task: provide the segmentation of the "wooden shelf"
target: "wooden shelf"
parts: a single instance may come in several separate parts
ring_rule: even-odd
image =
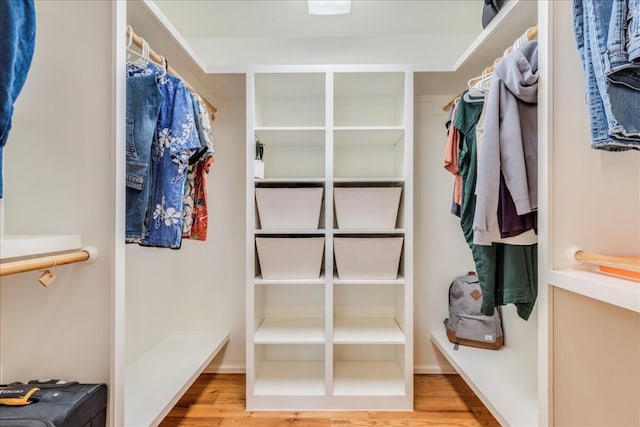
[[[254,386],[256,396],[325,396],[324,361],[305,361],[289,360],[287,361],[265,361],[260,364]]]
[[[405,344],[405,334],[397,323],[393,318],[336,318],[334,321],[334,344]]]
[[[66,251],[82,248],[82,239],[80,235],[9,235],[3,235],[0,241],[0,259],[6,259]]]
[[[228,341],[229,333],[225,331],[206,332],[192,331],[174,333],[146,352],[125,368],[125,411],[124,418],[126,426],[146,426],[157,425],[173,407],[184,393]]]
[[[490,411],[501,425],[512,426],[538,426],[537,370],[536,366],[530,366],[525,363],[522,356],[512,351],[506,346],[499,350],[489,350],[463,346],[459,346],[458,350],[454,350],[454,345],[448,341],[443,327],[439,330],[431,333],[431,340],[448,360]],[[504,391],[508,385],[508,392]]]
[[[265,318],[256,331],[254,337],[254,343],[259,344],[323,344],[325,340],[324,323],[324,318],[290,318]]]
[[[405,383],[402,371],[396,363],[392,361],[336,361],[334,365],[334,385],[333,394],[337,396],[400,396],[405,395]]]
[[[640,283],[633,281],[594,271],[582,270],[553,270],[548,272],[547,280],[551,285],[632,311],[640,314]]]

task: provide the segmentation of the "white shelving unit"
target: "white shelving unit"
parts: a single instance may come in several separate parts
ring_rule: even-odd
[[[409,410],[413,408],[412,331],[412,207],[412,74],[407,71],[379,71],[363,72],[310,70],[292,73],[285,69],[268,73],[248,73],[247,81],[247,152],[252,154],[256,139],[264,144],[264,178],[253,179],[253,158],[247,158],[247,409],[252,410],[352,409]],[[339,279],[334,259],[333,236],[357,238],[399,236],[405,238],[397,279]],[[310,187],[323,186],[323,201],[318,229],[293,229],[261,230],[254,194],[256,187]],[[282,237],[324,236],[325,242],[323,259],[319,278],[263,279],[254,241],[257,236]],[[351,187],[401,187],[403,192],[396,225],[382,229],[339,229],[335,218],[333,193],[336,186]]]

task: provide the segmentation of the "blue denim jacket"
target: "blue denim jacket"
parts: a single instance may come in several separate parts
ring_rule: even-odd
[[[640,34],[638,34],[638,5],[640,0],[574,0],[574,31],[587,82],[587,101],[589,105],[591,120],[592,148],[610,151],[640,150],[640,117],[637,113],[637,106],[640,102],[640,63],[632,62],[632,55],[637,55],[640,43]]]
[[[10,1],[0,1],[0,133],[0,198],[3,194],[2,175],[2,151],[7,141],[13,112],[13,105],[24,85],[33,55],[35,40],[35,10],[33,0],[12,0]]]

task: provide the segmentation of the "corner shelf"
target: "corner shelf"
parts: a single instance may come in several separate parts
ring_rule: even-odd
[[[147,426],[156,425],[161,421],[200,374],[229,340],[229,333],[225,331],[206,332],[190,331],[184,331],[172,334],[127,366],[125,372],[126,377],[124,394],[125,404],[124,424],[128,426]]]
[[[0,259],[5,259],[59,252],[82,248],[82,240],[81,235],[18,235],[4,234],[0,242]]]
[[[537,370],[535,366],[530,366],[525,363],[520,355],[512,351],[506,346],[499,350],[491,350],[462,346],[454,351],[454,344],[448,342],[443,326],[439,331],[431,332],[431,340],[465,380],[474,392],[491,412],[501,425],[510,426],[533,426],[540,425],[538,421]],[[509,384],[509,393],[505,392],[504,384]]]

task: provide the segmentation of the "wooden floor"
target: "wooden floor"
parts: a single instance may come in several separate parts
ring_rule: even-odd
[[[251,412],[245,410],[245,376],[237,374],[202,374],[160,425],[160,427],[172,427],[176,426],[193,427],[239,426],[246,427],[278,427],[285,426],[308,427],[319,427],[338,426],[343,427],[366,426],[451,426],[467,427],[478,426],[499,427],[498,423],[458,375],[416,375],[414,383],[415,412],[320,412]]]

